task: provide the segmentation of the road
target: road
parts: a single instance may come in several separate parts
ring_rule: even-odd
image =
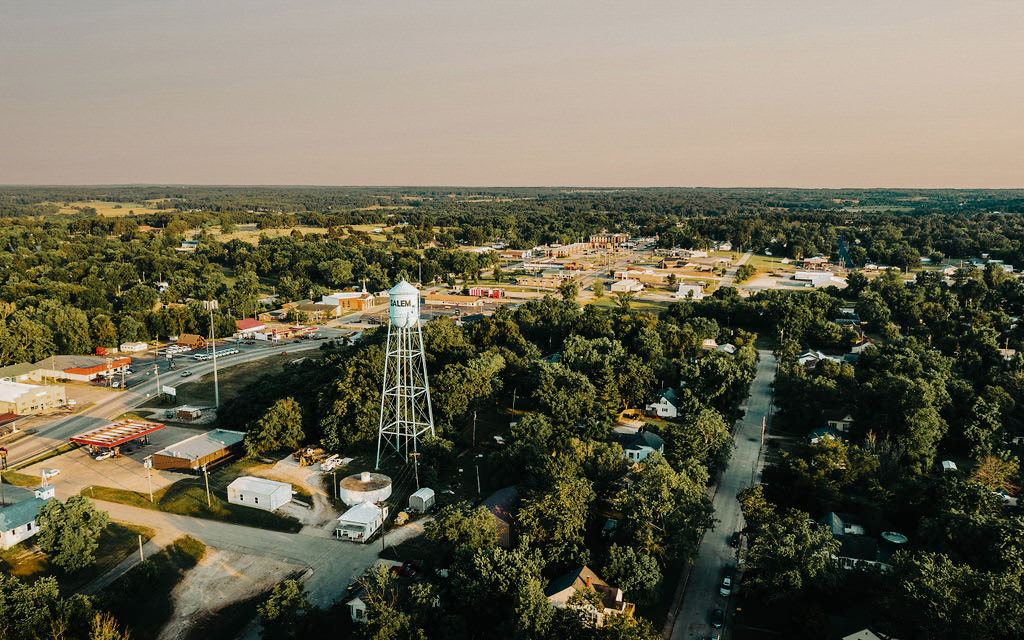
[[[107,423],[112,418],[127,412],[143,403],[158,391],[155,376],[145,376],[144,372],[152,369],[150,364],[140,366],[134,375],[129,377],[129,386],[126,390],[113,394],[80,412],[36,428],[35,433],[6,445],[9,451],[8,466],[13,466],[65,444],[71,436]],[[298,343],[273,346],[254,346],[234,355],[218,359],[218,372],[234,365],[257,360],[284,352],[299,353],[319,349],[324,341],[302,341]],[[194,374],[187,379],[189,382],[213,371],[213,361],[194,361],[189,353],[176,358],[177,370],[168,370],[165,363],[161,363],[160,382],[161,386],[174,386],[184,379],[179,376],[184,369],[190,370]],[[320,329],[323,334],[332,336],[340,335],[341,331]],[[237,345],[230,341],[221,341],[219,348]]]
[[[727,564],[736,564],[736,551],[728,543],[732,533],[742,529],[742,515],[736,496],[741,490],[760,480],[760,468],[763,463],[760,453],[762,421],[769,413],[777,360],[771,352],[762,350],[755,375],[747,400],[744,418],[737,424],[734,435],[735,447],[728,467],[721,475],[713,499],[715,525],[705,533],[689,576],[685,593],[671,635],[671,640],[693,639],[716,634],[708,622],[710,610],[718,608],[728,611],[727,599],[719,595],[723,567]]]
[[[737,261],[726,270],[725,274],[720,283],[719,287],[733,286],[734,284],[737,273],[739,267],[747,262],[752,257],[752,252],[748,251],[741,256]]]

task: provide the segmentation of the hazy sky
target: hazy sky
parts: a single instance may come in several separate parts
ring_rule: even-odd
[[[1024,187],[1024,3],[1020,0],[481,0],[0,0],[0,183],[157,183],[403,185],[757,186]]]

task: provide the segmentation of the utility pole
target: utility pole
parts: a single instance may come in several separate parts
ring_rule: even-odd
[[[140,562],[144,560],[143,552],[143,548],[142,537],[140,533],[138,536],[139,550]]]
[[[479,464],[475,465],[476,471],[476,475],[478,494],[479,496],[481,493],[481,488],[479,470]]]
[[[477,414],[477,410],[474,410],[472,428],[472,446],[475,447],[475,434]],[[418,482],[417,487],[418,489]]]
[[[159,375],[159,364],[155,362],[154,367],[154,371],[156,379],[156,390],[158,397],[162,399],[162,388],[160,384]]]
[[[517,388],[514,388],[513,398],[512,407],[512,412],[514,415],[515,411],[515,407],[517,395]]]
[[[153,459],[152,455],[148,456],[144,459],[144,465],[146,469],[147,473],[147,479],[149,486],[149,495],[151,503],[154,501],[152,485],[151,478],[151,470],[153,463]]]
[[[215,409],[219,409],[219,387],[217,369],[213,312],[218,307],[218,301],[215,299],[206,301],[202,304],[209,310],[210,316],[210,331],[213,362],[213,367],[215,391]]]
[[[418,460],[419,452],[413,452],[409,454],[413,458],[415,475],[416,486],[417,490],[421,489],[418,476]]]
[[[333,484],[334,490],[334,497],[336,501],[338,497],[337,484],[336,475],[336,471],[332,471]]]
[[[203,470],[206,488],[206,493],[207,497],[208,507],[211,507],[211,501],[209,487],[208,478],[208,474],[207,465],[203,465]]]

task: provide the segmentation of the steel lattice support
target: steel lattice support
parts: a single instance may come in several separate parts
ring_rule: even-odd
[[[390,323],[388,327],[387,346],[380,413],[376,468],[380,468],[381,459],[393,452],[397,453],[407,460],[409,454],[417,451],[419,436],[428,432],[434,436],[434,428],[421,326],[418,319],[412,327],[397,327]]]

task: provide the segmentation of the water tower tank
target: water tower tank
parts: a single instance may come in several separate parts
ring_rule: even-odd
[[[376,503],[387,499],[392,494],[392,480],[386,475],[365,471],[343,478],[339,484],[339,497],[346,505],[351,506],[362,503]]]
[[[403,280],[389,291],[389,318],[392,325],[397,328],[409,328],[414,326],[419,318],[419,291],[407,281]]]

